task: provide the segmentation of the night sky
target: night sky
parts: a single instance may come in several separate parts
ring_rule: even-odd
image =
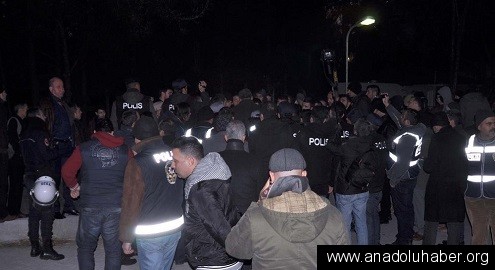
[[[193,85],[200,79],[207,80],[209,93],[236,93],[245,86],[254,91],[264,88],[291,95],[303,90],[316,99],[326,94],[330,86],[324,75],[320,54],[323,49],[333,50],[336,56],[334,63],[340,83],[345,81],[345,36],[350,26],[367,15],[374,15],[377,21],[373,26],[356,28],[350,36],[349,49],[352,56],[349,71],[349,80],[388,82],[404,85],[442,83],[451,83],[452,25],[453,3],[457,8],[458,18],[466,18],[456,20],[455,37],[460,44],[458,83],[492,87],[495,71],[494,0],[336,1],[261,1],[193,0],[173,1],[151,0],[104,1],[12,0],[1,2],[0,43],[0,58],[1,83],[7,88],[10,100],[33,102],[38,88],[40,95],[46,95],[48,78],[58,75],[65,80],[69,69],[72,99],[87,108],[107,104],[124,91],[124,79],[135,76],[141,80],[143,93],[156,97],[159,87],[169,87],[174,79],[184,78]]]

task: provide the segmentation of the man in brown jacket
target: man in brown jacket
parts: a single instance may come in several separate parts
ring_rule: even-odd
[[[166,171],[172,160],[170,148],[165,145],[159,135],[158,127],[154,119],[143,115],[134,125],[133,132],[136,144],[132,149],[136,154],[128,163],[125,171],[119,234],[124,253],[131,255],[134,251],[130,244],[136,239],[140,269],[170,269],[173,262],[174,255],[181,233],[184,222],[182,206],[183,196],[183,186],[181,182],[175,181],[175,177],[166,177]]]
[[[350,245],[350,237],[345,227],[340,213],[328,200],[324,199],[309,189],[309,185],[305,170],[306,163],[303,157],[296,149],[285,148],[276,152],[271,156],[269,164],[270,178],[261,193],[258,203],[253,203],[228,235],[225,243],[227,252],[232,256],[239,259],[252,259],[252,269],[317,269],[317,245]]]

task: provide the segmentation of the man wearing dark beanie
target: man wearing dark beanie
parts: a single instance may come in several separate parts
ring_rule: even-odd
[[[260,195],[260,199],[257,203],[253,202],[228,235],[225,244],[226,250],[231,256],[241,259],[252,259],[252,269],[317,269],[317,245],[348,245],[351,241],[340,212],[326,199],[311,191],[307,177],[306,166],[306,161],[300,152],[291,148],[284,148],[272,154],[269,163],[269,178]]]
[[[358,82],[351,82],[348,86],[346,92],[352,100],[352,107],[355,109],[359,110],[365,119],[372,111],[371,110],[371,102],[370,97],[366,96],[366,92],[362,91],[362,87],[360,83]]]
[[[172,265],[176,248],[181,235],[184,220],[182,208],[183,194],[183,187],[181,183],[177,183],[174,175],[165,173],[172,160],[171,149],[166,146],[159,135],[158,127],[154,119],[143,115],[135,124],[132,130],[136,144],[133,148],[135,155],[128,163],[125,172],[119,234],[124,253],[131,255],[134,251],[131,244],[136,239],[140,269],[170,269]]]
[[[439,222],[446,222],[448,231],[447,245],[458,245],[465,240],[462,239],[463,234],[465,213],[464,198],[465,180],[467,176],[467,162],[464,151],[465,143],[465,137],[456,131],[451,127],[446,113],[442,111],[434,114],[432,123],[434,132],[423,167],[424,171],[430,174],[426,187],[425,194],[425,207],[424,216],[425,224],[423,238],[423,245],[436,245],[437,231]]]
[[[475,115],[475,125],[479,132],[469,138],[467,146],[465,150],[469,166],[467,180],[467,188],[465,192],[465,202],[467,214],[471,223],[472,229],[472,245],[483,245],[487,244],[488,233],[491,231],[492,238],[491,243],[495,243],[495,212],[491,209],[495,209],[495,115],[492,111],[486,110],[478,110]]]

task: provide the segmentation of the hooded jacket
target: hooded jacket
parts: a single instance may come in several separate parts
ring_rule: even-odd
[[[445,86],[443,86],[437,91],[438,93],[442,98],[444,103],[443,107],[443,111],[447,111],[453,109],[449,107],[450,105],[453,101],[451,90],[449,87]]]
[[[479,110],[491,110],[490,104],[487,99],[482,93],[476,92],[472,92],[466,94],[460,99],[459,104],[462,117],[462,124],[465,129],[475,124],[474,119],[475,113]]]
[[[186,181],[184,192],[186,200],[186,216],[185,225],[183,233],[185,243],[187,260],[194,269],[200,266],[218,266],[231,264],[237,261],[228,255],[225,250],[225,239],[233,226],[237,223],[239,217],[229,189],[231,173],[228,166],[218,153],[213,152],[206,155],[197,165]]]
[[[91,140],[76,147],[72,154],[64,164],[61,171],[63,179],[68,188],[72,188],[76,187],[78,183],[78,177],[81,184],[80,197],[80,205],[83,207],[92,207],[96,208],[115,207],[120,208],[121,202],[125,167],[132,154],[126,145],[124,145],[124,139],[120,137],[116,137],[106,132],[99,131],[94,133]]]
[[[317,269],[317,245],[350,245],[350,238],[345,228],[341,214],[328,200],[324,199],[307,188],[304,192],[300,193],[289,191],[284,192],[279,196],[268,198],[252,204],[229,234],[226,241],[227,252],[234,257],[241,259],[252,259],[252,269]],[[296,176],[289,176],[285,178],[298,177]]]

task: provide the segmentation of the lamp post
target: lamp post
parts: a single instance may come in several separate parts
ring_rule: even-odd
[[[347,89],[348,85],[348,70],[349,58],[348,53],[349,41],[349,37],[351,32],[354,28],[369,25],[375,23],[375,19],[373,17],[369,16],[354,24],[348,31],[346,37],[346,67],[345,74],[346,80],[345,89]]]

